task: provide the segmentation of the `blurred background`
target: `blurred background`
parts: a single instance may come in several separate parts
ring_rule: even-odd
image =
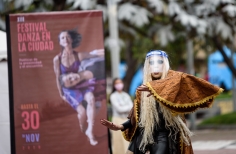
[[[188,73],[204,79],[224,89],[223,93],[215,99],[214,105],[209,109],[202,109],[190,115],[186,115],[189,127],[193,130],[212,129],[225,129],[236,130],[236,52],[236,0],[184,0],[180,1],[170,0],[89,0],[0,0],[0,73],[1,71],[0,80],[0,96],[6,99],[1,99],[0,104],[2,109],[8,109],[8,101],[7,68],[6,28],[5,21],[6,14],[58,11],[103,10],[104,30],[104,34],[106,57],[107,93],[109,97],[111,90],[112,79],[119,77],[123,79],[125,85],[124,90],[134,98],[135,89],[142,83],[142,68],[146,53],[152,49],[164,50],[168,53],[171,67],[171,69]],[[6,126],[6,130],[9,125],[9,116],[7,120],[6,111],[0,113],[0,124]],[[235,138],[233,144],[236,143],[236,136]],[[7,73],[3,75],[4,70]]]

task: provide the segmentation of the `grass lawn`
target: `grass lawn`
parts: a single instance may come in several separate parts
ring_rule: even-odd
[[[230,92],[224,92],[217,96],[215,99],[229,98],[232,98],[232,91],[228,91]]]
[[[235,125],[236,123],[236,112],[232,112],[232,113],[225,114],[216,116],[202,121],[199,125],[199,126],[212,125]]]

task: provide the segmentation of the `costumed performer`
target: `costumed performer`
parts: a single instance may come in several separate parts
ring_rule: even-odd
[[[185,114],[193,112],[200,108],[207,108],[211,106],[215,97],[221,93],[224,90],[204,80],[188,74],[171,70],[169,65],[168,56],[164,51],[158,50],[152,50],[147,53],[144,68],[143,84],[137,88],[135,101],[126,122],[122,124],[115,124],[104,119],[99,122],[113,131],[121,130],[125,139],[131,142],[126,153],[127,154],[142,154],[146,153],[157,154],[193,154],[190,137],[192,136],[192,133],[186,125],[184,115]]]

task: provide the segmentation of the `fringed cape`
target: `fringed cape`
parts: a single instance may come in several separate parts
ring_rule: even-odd
[[[164,79],[157,80],[146,83],[149,89],[158,102],[160,103],[172,112],[174,116],[178,114],[185,114],[193,112],[200,108],[208,108],[212,106],[213,101],[215,97],[221,93],[224,90],[210,83],[203,79],[182,72],[172,71],[174,70],[169,70],[166,78]],[[128,117],[131,121],[133,127],[123,131],[123,136],[127,141],[131,141],[133,137],[138,126],[139,117],[140,113],[141,92],[136,91],[136,98],[134,102],[133,108],[132,108]],[[183,141],[180,139],[180,144],[181,153],[188,154],[192,154],[192,149],[191,145],[189,146],[185,145]]]

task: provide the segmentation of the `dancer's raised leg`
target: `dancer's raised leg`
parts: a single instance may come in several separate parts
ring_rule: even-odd
[[[80,128],[83,133],[85,132],[86,126],[85,128],[86,115],[86,111],[82,104],[80,104],[79,106],[78,104],[77,110],[77,114],[78,112],[77,116],[79,120]]]
[[[86,110],[87,117],[88,127],[85,133],[89,139],[90,140],[90,144],[92,145],[96,145],[98,143],[97,140],[95,140],[93,132],[93,130],[95,119],[95,100],[94,96],[92,92],[87,92],[85,95],[84,99],[87,101],[87,112]]]

